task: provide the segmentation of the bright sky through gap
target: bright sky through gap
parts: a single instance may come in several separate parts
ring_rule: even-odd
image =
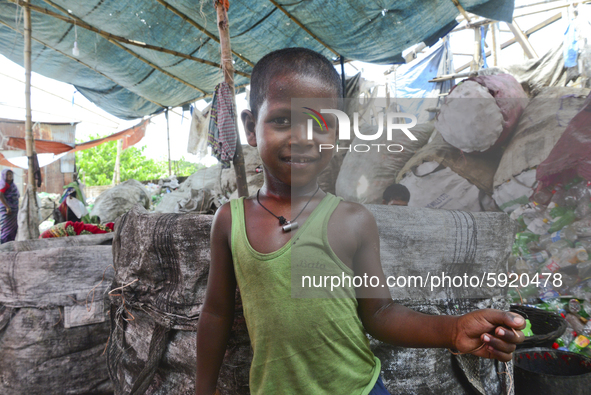
[[[44,77],[33,72],[32,79],[32,98],[33,122],[80,122],[77,127],[76,138],[82,141],[88,140],[94,135],[108,135],[128,128],[140,122],[140,120],[124,121],[105,112],[90,102],[76,90],[74,86]],[[0,55],[0,118],[23,120],[25,116],[24,77],[24,69]],[[524,31],[559,13],[563,12],[563,18],[530,36],[530,41],[536,52],[540,56],[563,40],[563,36],[567,26],[566,7],[519,18],[518,22]],[[190,123],[190,113],[186,111],[182,119],[182,108],[174,108],[170,115],[171,160],[177,160],[182,157],[196,163],[196,157],[186,152]],[[147,129],[145,138],[135,146],[146,146],[145,155],[155,159],[167,159],[166,119],[163,113],[152,119]],[[352,62],[356,69],[350,64],[345,65],[346,76],[351,76],[362,70],[364,78],[381,83],[385,81],[384,71],[388,70],[390,66],[376,65],[360,62]],[[454,53],[473,53],[473,30],[469,29],[453,34],[450,43]],[[525,57],[519,44],[513,44],[502,51],[500,57],[501,66],[524,61]],[[238,116],[243,109],[247,108],[246,93],[237,96],[237,104]],[[471,60],[470,56],[454,55],[454,67],[458,67]],[[578,18],[590,18],[591,5],[580,5],[579,9],[583,11]],[[505,42],[513,37],[512,33],[501,32],[500,43]],[[210,156],[202,162],[209,166],[218,162]],[[244,131],[239,118],[239,129],[242,143],[245,143]],[[206,106],[205,100],[195,103],[197,108],[202,109]],[[486,40],[488,47],[493,46],[490,32]],[[505,23],[500,22],[501,30],[508,30]],[[531,3],[517,0],[516,5]],[[492,60],[489,56],[488,61],[492,67]]]

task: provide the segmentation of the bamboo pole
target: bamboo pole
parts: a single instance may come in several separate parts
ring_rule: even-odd
[[[525,35],[528,36],[557,21],[562,18],[562,14],[559,13],[529,29],[525,33]],[[516,43],[517,42],[515,38],[513,38],[501,44],[501,50],[507,47]],[[470,67],[472,62],[468,62],[454,70],[458,73]],[[491,53],[491,51],[487,51],[485,55],[488,57]]]
[[[190,18],[179,10],[175,8],[163,0],[155,0],[170,11],[174,13],[186,22],[190,24],[202,32],[215,42],[220,43],[220,39],[208,31],[203,27]],[[242,60],[250,66],[254,68],[254,63],[240,54],[234,51],[230,51],[237,57]]]
[[[28,160],[28,175],[27,186],[32,186],[33,196],[36,190],[36,187],[34,179],[34,143],[32,127],[31,94],[31,18],[30,9],[28,8],[29,0],[27,0],[24,5],[24,55],[25,77],[25,107],[26,111],[25,122],[25,131],[26,153]],[[34,204],[36,199],[29,200],[29,204]]]
[[[121,163],[120,160],[122,149],[122,139],[118,139],[120,140],[117,140],[117,149],[116,160],[114,170],[113,179],[112,184],[115,186],[119,184],[120,182],[120,167]]]
[[[493,66],[499,66],[500,44],[499,39],[498,24],[497,22],[493,22],[490,27],[491,27],[492,46],[491,50],[492,60]]]
[[[167,134],[168,154],[168,162],[169,176],[173,175],[172,174],[171,163],[170,144],[169,122],[169,112],[168,107],[165,111],[166,125]]]
[[[530,59],[536,58],[538,57],[535,51],[531,45],[527,37],[520,28],[516,21],[515,22],[515,18],[512,23],[507,23],[507,25],[514,35],[516,40],[521,46],[526,56]]]
[[[472,62],[470,68],[471,71],[475,71],[479,70],[482,57],[481,36],[480,27],[476,27],[472,30],[474,30],[474,53]]]
[[[216,0],[214,4],[216,9],[218,30],[219,32],[221,52],[221,59],[225,82],[229,85],[233,99],[233,104],[234,114],[236,118],[236,106],[234,90],[234,68],[232,64],[232,54],[230,42],[229,25],[226,9],[220,1]],[[236,149],[233,162],[236,175],[237,188],[240,197],[249,195],[244,162],[244,158],[238,130],[237,121],[235,117],[236,135]]]
[[[26,153],[28,158],[27,183],[27,188],[26,193],[28,193],[27,225],[33,228],[21,233],[26,234],[26,238],[37,238],[39,234],[38,224],[39,208],[37,205],[36,191],[37,187],[34,176],[35,174],[34,158],[35,152],[35,145],[33,137],[32,124],[31,93],[31,71],[32,67],[31,60],[31,43],[32,29],[30,9],[28,7],[30,1],[26,1],[24,9],[24,55],[25,77],[25,105],[26,109],[25,124],[25,135]]]
[[[463,17],[468,21],[468,24],[470,21],[470,17],[463,7],[460,4],[458,0],[451,0],[454,4]]]

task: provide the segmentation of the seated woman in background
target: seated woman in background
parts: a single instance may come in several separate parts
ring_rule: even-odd
[[[15,240],[18,228],[17,217],[19,200],[20,194],[17,187],[14,183],[14,175],[12,170],[8,169],[4,169],[1,174],[0,181],[0,244]]]

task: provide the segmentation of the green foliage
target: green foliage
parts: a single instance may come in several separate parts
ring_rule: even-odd
[[[89,186],[108,185],[112,183],[117,151],[117,141],[112,141],[90,149],[82,151],[76,152],[76,162],[78,171],[83,170],[85,183]],[[168,161],[157,161],[145,157],[143,153],[145,147],[137,148],[133,146],[121,152],[120,165],[120,182],[132,179],[140,181],[153,180],[168,177]],[[172,165],[173,173],[179,176],[187,176],[192,174],[204,166],[200,164],[191,163],[182,158],[178,161],[173,161]],[[101,136],[92,136],[91,139],[96,139],[101,138]]]

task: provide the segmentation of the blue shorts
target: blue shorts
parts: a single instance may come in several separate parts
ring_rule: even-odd
[[[382,380],[381,375],[380,375],[377,380],[375,385],[368,395],[390,395],[390,394],[384,385]]]

